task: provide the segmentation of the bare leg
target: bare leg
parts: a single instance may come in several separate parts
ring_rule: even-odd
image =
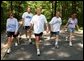
[[[56,49],[57,47],[58,49],[58,45],[59,35],[56,35],[55,42]]]
[[[36,45],[37,51],[37,55],[40,55],[40,48],[39,50],[40,46],[39,48],[40,42],[39,44],[40,38],[39,36],[36,36]]]
[[[29,31],[29,41],[31,44],[31,33],[32,33],[30,29]]]
[[[7,48],[11,47],[13,39],[13,37],[8,37],[7,42],[7,43],[2,47]]]
[[[72,33],[70,33],[69,41],[69,45],[72,46]]]

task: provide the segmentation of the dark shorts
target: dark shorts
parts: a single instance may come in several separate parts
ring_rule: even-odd
[[[51,35],[59,35],[59,31],[55,32],[52,32],[51,30]]]
[[[38,34],[34,33],[36,37],[37,36],[42,36],[43,34],[43,32],[42,32]]]
[[[19,31],[15,36],[14,33],[15,32],[7,32],[7,37],[13,37],[11,36],[16,37],[19,35]]]
[[[25,31],[26,30],[29,30],[30,28],[30,26],[24,26]]]

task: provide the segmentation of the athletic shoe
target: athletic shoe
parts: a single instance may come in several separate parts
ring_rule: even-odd
[[[11,48],[8,48],[7,53],[9,54],[11,52]]]
[[[40,50],[37,50],[37,55],[40,56]]]
[[[67,36],[65,41],[68,41],[68,37]]]
[[[19,43],[15,42],[15,46],[18,46],[18,44]]]
[[[29,44],[32,44],[32,42],[30,38],[29,40]]]
[[[72,46],[72,42],[69,42],[69,46]]]

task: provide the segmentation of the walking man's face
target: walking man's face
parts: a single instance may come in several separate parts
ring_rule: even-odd
[[[41,8],[37,8],[36,11],[39,16],[41,13]]]
[[[60,16],[60,12],[56,12],[56,16],[59,17]]]
[[[29,14],[31,10],[28,6],[27,11]]]
[[[13,18],[13,14],[10,14],[10,18]]]

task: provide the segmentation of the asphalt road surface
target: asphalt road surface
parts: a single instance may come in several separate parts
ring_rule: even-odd
[[[14,46],[14,44],[11,49],[12,49],[11,53],[9,54],[5,54],[2,60],[83,60],[83,33],[78,33],[80,32],[76,33],[75,34],[75,40],[73,40],[73,45],[74,46],[70,47],[68,41],[65,41],[66,39],[67,34],[65,33],[60,33],[59,48],[58,49],[54,47],[54,40],[52,39],[48,39],[48,36],[44,36],[46,35],[42,36],[45,38],[41,41],[43,42],[40,42],[41,46],[40,47],[41,51],[41,55],[39,56],[36,55],[36,49],[34,39],[32,39],[33,43],[34,44],[29,44],[28,40],[26,40],[24,35],[22,35],[22,40],[21,38],[20,43],[18,46]],[[4,33],[2,33],[1,36],[1,44],[3,44],[4,43],[6,38],[6,34]]]

